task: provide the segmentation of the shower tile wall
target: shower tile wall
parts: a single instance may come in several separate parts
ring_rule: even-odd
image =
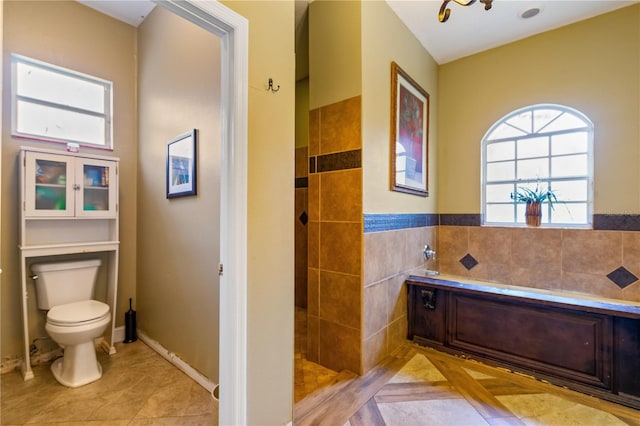
[[[308,205],[308,147],[304,147],[295,149],[295,222],[294,226],[295,242],[295,307],[307,308],[307,241],[308,237],[307,226],[309,220]]]
[[[309,119],[308,234],[308,290],[307,303],[308,325],[308,359],[337,371],[345,369],[358,373],[362,370],[361,358],[362,234],[361,97],[355,97],[310,111]]]

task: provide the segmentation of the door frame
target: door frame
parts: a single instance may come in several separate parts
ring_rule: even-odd
[[[220,254],[219,267],[224,270],[220,274],[220,310],[219,325],[220,329],[219,384],[219,425],[247,425],[247,174],[248,80],[248,20],[220,3],[210,0],[163,0],[156,3],[219,37],[221,41],[221,129]]]

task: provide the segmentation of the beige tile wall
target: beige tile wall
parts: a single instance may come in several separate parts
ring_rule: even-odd
[[[368,371],[406,340],[407,326],[407,299],[404,281],[417,268],[437,269],[437,264],[431,260],[426,265],[422,257],[423,248],[426,243],[436,248],[439,227],[433,226],[380,232],[373,232],[364,234],[364,273],[363,334],[363,371]]]
[[[343,169],[339,167],[335,170],[309,174],[308,203],[309,224],[308,229],[308,296],[307,300],[308,330],[308,359],[337,371],[346,370],[361,373],[362,289],[362,238],[363,234],[362,215],[362,167]],[[361,148],[361,103],[360,96],[310,111],[309,134],[309,157],[357,150]]]
[[[607,278],[607,274],[622,266],[636,276],[640,278],[640,232],[626,231],[572,230],[529,228],[510,228],[451,226],[440,226],[438,244],[439,264],[441,273],[530,287],[577,292],[595,296],[633,301],[640,301],[640,281],[622,289]],[[477,265],[469,271],[458,261],[468,253],[478,261]]]
[[[295,259],[295,306],[303,308],[307,308],[307,274],[308,270],[307,259],[308,234],[307,225],[300,220],[301,215],[305,212],[308,218],[308,186],[296,186],[295,191],[295,215],[294,219]],[[295,179],[303,179],[308,177],[308,147],[303,147],[295,149]]]

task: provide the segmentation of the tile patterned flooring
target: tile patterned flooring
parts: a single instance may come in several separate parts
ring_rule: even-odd
[[[321,380],[313,380],[311,367],[305,368],[305,374],[296,377],[296,404],[294,410],[294,425],[380,426],[384,425],[403,426],[443,425],[450,426],[584,426],[640,426],[640,411],[615,404],[467,359],[453,356],[408,342],[380,365],[361,377],[321,370]],[[302,332],[297,328],[296,338]],[[332,373],[331,381],[325,378]],[[296,311],[298,317],[304,313]],[[305,387],[311,390],[305,394]]]
[[[67,388],[57,383],[50,372],[50,363],[34,366],[35,379],[24,382],[19,371],[3,374],[0,378],[1,382],[0,423],[5,426],[14,425],[114,425],[217,425],[218,405],[209,392],[179,370],[143,343],[139,341],[133,343],[116,345],[117,353],[111,356],[98,349],[98,359],[103,369],[103,376],[99,381],[75,389]]]
[[[408,343],[363,377],[347,372],[335,372],[306,360],[305,311],[296,309],[295,408],[293,425],[364,426],[415,426],[432,425],[459,426],[584,426],[640,426],[640,411],[614,404],[466,359],[456,357]],[[134,343],[117,345],[118,352],[110,357],[98,350],[98,356],[104,371],[104,377],[96,383],[71,390],[58,384],[49,371],[49,363],[34,367],[35,379],[25,382],[17,371],[0,376],[0,425],[11,425],[217,425],[218,406],[207,391],[140,341]]]

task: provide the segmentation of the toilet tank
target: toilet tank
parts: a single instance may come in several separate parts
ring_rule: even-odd
[[[35,278],[37,304],[39,309],[48,310],[55,306],[78,301],[89,300],[93,298],[97,274],[101,262],[98,258],[89,260],[45,263],[32,264],[30,268]]]

